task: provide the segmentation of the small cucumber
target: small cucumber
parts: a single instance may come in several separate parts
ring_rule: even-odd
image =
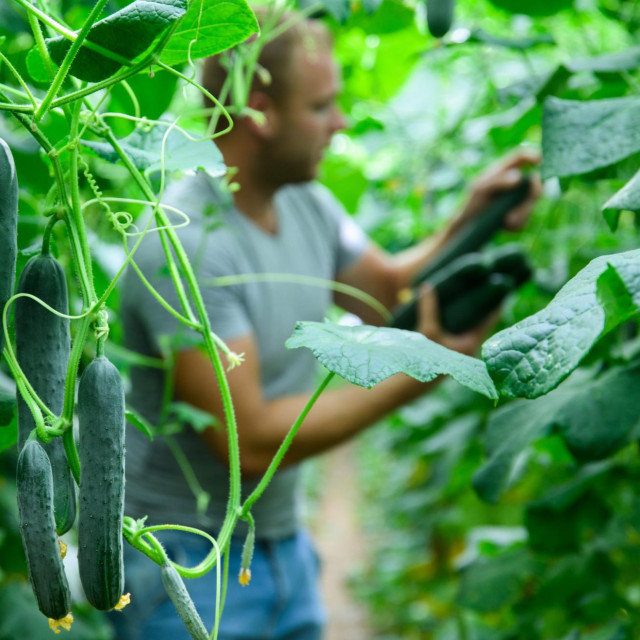
[[[66,372],[70,351],[70,339],[69,320],[57,316],[32,299],[21,297],[16,300],[15,311],[16,357],[23,371],[36,392],[53,413],[59,416],[63,409]],[[40,254],[30,259],[23,268],[18,284],[18,293],[30,293],[61,313],[68,313],[67,283],[61,266],[50,254]],[[59,536],[69,530],[74,522],[76,510],[75,486],[65,454],[62,439],[58,437],[44,445],[52,466],[54,482],[54,506],[57,529]],[[35,426],[32,415],[22,397],[18,395],[19,446],[22,446]]]
[[[482,284],[487,280],[489,273],[482,257],[479,253],[469,253],[456,259],[431,276],[428,281],[434,289],[440,309],[465,292]],[[414,329],[417,322],[417,301],[415,294],[412,300],[394,310],[391,326],[403,329]]]
[[[515,187],[502,193],[493,200],[487,209],[463,227],[442,249],[435,257],[414,279],[414,285],[421,283],[455,259],[467,253],[478,251],[495,233],[502,225],[505,215],[525,199],[530,189],[530,178],[524,177],[522,181]]]
[[[0,138],[0,315],[3,311],[5,304],[12,295],[14,291],[17,250],[18,185],[15,164],[9,147],[5,141]],[[4,347],[4,332],[0,323],[0,355]]]
[[[39,610],[47,617],[58,620],[66,616],[71,608],[70,594],[59,547],[54,518],[53,497],[53,481],[50,461],[42,446],[35,440],[28,440],[19,454],[17,465],[17,497],[19,512],[20,529],[27,561],[29,577]]]
[[[489,250],[484,253],[485,259],[485,263],[490,271],[497,273],[508,274],[514,278],[516,287],[520,286],[530,279],[533,274],[532,268],[526,253],[520,245],[513,243],[494,248]]]
[[[124,501],[124,452],[125,418],[124,387],[119,371],[105,356],[99,356],[88,365],[81,375],[78,392],[79,443],[78,451],[81,464],[78,525],[78,559],[81,582],[88,601],[99,610],[111,610],[119,601],[124,586],[122,532]]]
[[[427,25],[430,32],[434,37],[439,38],[443,37],[450,29],[453,21],[454,13],[455,0],[426,0],[427,16]]]
[[[161,578],[165,589],[187,629],[194,640],[209,640],[209,635],[179,573],[171,563],[162,564],[161,571]]]
[[[497,309],[507,296],[515,287],[515,281],[511,276],[503,274],[493,273],[489,277],[486,283],[466,293],[441,310],[441,318],[442,326],[449,332],[455,334],[463,333],[474,328],[487,318],[491,312]]]

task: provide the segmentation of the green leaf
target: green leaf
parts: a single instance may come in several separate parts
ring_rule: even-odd
[[[173,171],[192,172],[200,169],[215,177],[219,177],[225,174],[226,170],[221,153],[213,142],[207,141],[196,142],[189,139],[178,130],[174,128],[168,134],[165,146],[164,165],[166,171]],[[162,142],[167,128],[157,126],[149,130],[137,129],[128,136],[120,141],[121,146],[134,165],[140,170],[148,174],[161,170]],[[104,159],[113,163],[118,163],[120,159],[110,143],[87,141],[81,142]]]
[[[566,176],[583,174],[615,163],[640,150],[640,127],[636,126],[640,119],[640,98],[620,98],[583,102],[548,97],[544,105],[542,122],[543,130],[543,157],[542,174],[543,178]]]
[[[191,0],[188,10],[161,55],[162,62],[171,66],[184,63],[191,59],[198,59],[216,54],[242,42],[258,30],[258,25],[254,14],[245,0]]]
[[[10,424],[14,416],[16,407],[16,398],[15,391],[11,392],[4,389],[0,388],[0,428]]]
[[[48,73],[43,60],[37,47],[35,46],[30,49],[27,55],[26,60],[27,67],[29,74],[34,81],[41,83],[49,83],[51,79]]]
[[[600,296],[598,289],[599,281],[610,265],[616,270],[636,309],[640,306],[640,249],[596,258],[562,288],[547,307],[511,327],[492,336],[483,346],[483,357],[501,394],[506,396],[533,398],[543,395],[554,388],[574,370],[602,334],[627,319],[629,308],[625,306],[620,316],[618,307],[610,305],[610,296],[606,296],[606,288],[613,286],[610,274],[604,276]]]
[[[603,206],[603,212],[610,227],[614,232],[617,227],[620,211],[626,210],[633,211],[640,211],[640,170],[624,187],[610,198]]]
[[[640,389],[640,367],[636,365],[613,369],[594,379],[589,371],[580,371],[564,384],[544,397],[533,400],[519,400],[508,404],[491,414],[488,421],[485,442],[488,459],[474,474],[473,485],[479,496],[487,502],[496,502],[500,495],[510,484],[516,469],[518,457],[530,444],[556,430],[560,432],[569,451],[581,462],[599,460],[610,456],[628,443],[635,435],[635,430],[639,420],[635,390]]]
[[[220,424],[217,418],[211,414],[192,405],[182,402],[174,402],[170,404],[170,413],[182,424],[189,424],[196,432],[202,432],[211,427],[215,428],[219,428]]]
[[[140,414],[132,408],[128,408],[125,412],[125,416],[127,421],[147,436],[149,440],[153,440],[156,430],[155,426],[153,425]]]
[[[553,15],[561,11],[573,7],[573,0],[491,0],[491,3],[500,8],[509,12],[529,15],[534,16],[544,16]]]
[[[462,385],[493,399],[497,398],[494,386],[482,362],[476,359],[450,350],[429,340],[419,333],[390,328],[379,328],[365,325],[352,327],[336,325],[328,323],[298,322],[292,335],[286,342],[287,348],[308,347],[323,366],[354,384],[368,388],[397,373],[403,373],[422,382],[427,382],[443,374],[451,376]]]
[[[567,66],[571,72],[589,71],[596,73],[614,73],[626,71],[632,71],[640,67],[640,46],[631,47],[619,52],[605,54],[588,58],[574,60],[567,63]]]
[[[521,589],[524,583],[534,572],[534,564],[528,551],[522,548],[507,551],[497,556],[488,558],[480,558],[463,571],[457,600],[459,605],[481,612],[487,612],[496,611],[506,605],[514,602],[519,598]]]
[[[131,61],[148,50],[155,40],[167,29],[184,15],[187,9],[187,0],[136,0],[126,7],[95,23],[89,32],[87,40],[108,50],[121,58]],[[83,45],[71,65],[70,73],[77,78],[91,82],[97,82],[112,76],[123,66],[123,62],[110,58]],[[62,36],[46,40],[51,57],[60,66],[71,45],[70,41]]]

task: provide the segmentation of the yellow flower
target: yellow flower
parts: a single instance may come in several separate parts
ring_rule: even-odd
[[[58,620],[56,620],[49,618],[49,623],[50,629],[55,633],[59,635],[60,631],[59,627],[62,627],[64,630],[69,631],[73,620],[73,616],[70,612],[66,616]]]
[[[66,556],[67,552],[67,544],[59,538],[58,537],[58,541],[60,552],[62,558],[63,560]]]
[[[251,570],[247,568],[242,568],[240,571],[238,579],[241,586],[245,586],[249,585],[251,578]]]
[[[114,610],[118,611],[122,611],[130,602],[130,593],[127,593],[122,595],[118,603],[118,604],[115,605]]]

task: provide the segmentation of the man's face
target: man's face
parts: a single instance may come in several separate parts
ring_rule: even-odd
[[[318,165],[334,133],[345,126],[345,120],[335,101],[340,89],[339,71],[330,51],[324,47],[308,51],[303,45],[298,45],[294,52],[291,65],[290,88],[287,94],[277,106],[275,112],[276,118],[273,136],[265,147],[266,159],[269,173],[274,182],[281,184],[309,181],[317,177]]]

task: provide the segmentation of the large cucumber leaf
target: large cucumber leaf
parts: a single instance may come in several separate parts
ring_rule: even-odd
[[[489,502],[495,502],[513,478],[519,456],[532,442],[557,430],[576,459],[584,463],[608,457],[627,444],[635,434],[640,418],[637,408],[636,391],[640,386],[640,368],[637,363],[631,366],[611,369],[598,377],[592,377],[591,372],[581,370],[567,382],[544,397],[533,400],[518,400],[508,404],[491,414],[488,422],[485,443],[488,459],[474,474],[473,485],[480,497]]]
[[[258,25],[254,14],[245,0],[191,0],[188,10],[161,55],[161,60],[168,65],[174,65],[216,54],[242,42],[258,30]]]
[[[543,178],[568,176],[582,174],[611,165],[639,151],[640,147],[640,99],[636,97],[599,100],[583,102],[549,97],[545,102],[543,112],[543,163],[541,171]]]
[[[575,369],[599,337],[629,318],[640,307],[640,249],[596,258],[563,287],[545,309],[496,334],[484,343],[482,354],[500,393],[504,396],[534,398],[551,391]]]
[[[315,357],[323,366],[354,384],[370,388],[394,374],[403,373],[422,382],[427,382],[441,375],[449,375],[464,386],[493,399],[497,397],[496,391],[483,363],[479,360],[450,350],[429,340],[419,333],[384,327],[361,326],[349,327],[329,323],[299,322],[286,344],[287,348],[305,347],[310,349]]]
[[[131,62],[138,56],[148,50],[155,40],[168,28],[183,16],[187,9],[187,0],[136,0],[129,5],[94,24],[89,32],[87,40]],[[70,68],[71,75],[90,82],[97,82],[112,76],[123,66],[122,62],[108,57],[84,45],[80,49]],[[60,65],[71,45],[70,41],[61,36],[47,40],[47,47],[52,58],[56,64]]]
[[[177,129],[172,129],[167,136],[164,152],[164,167],[166,171],[193,172],[199,170],[203,170],[213,177],[219,177],[225,174],[226,170],[221,153],[213,142],[195,141],[188,138]],[[157,126],[150,130],[137,129],[128,136],[120,141],[123,150],[138,169],[148,174],[161,170],[162,143],[166,128]],[[104,159],[113,163],[119,163],[119,157],[111,145],[106,142],[83,141],[82,143]]]

